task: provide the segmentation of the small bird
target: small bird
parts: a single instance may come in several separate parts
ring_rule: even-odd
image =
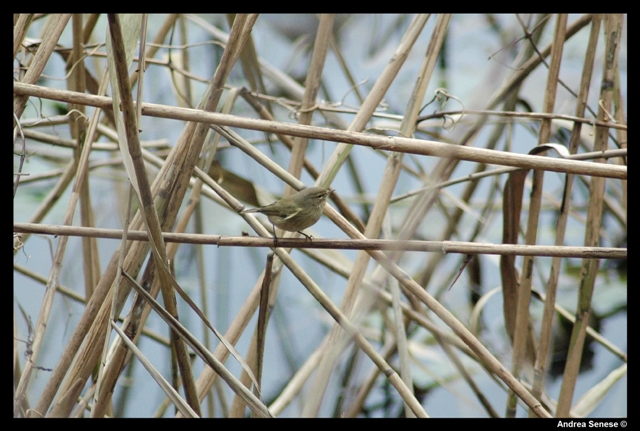
[[[312,237],[301,231],[313,225],[319,220],[321,216],[328,197],[334,190],[320,187],[310,187],[281,199],[268,205],[257,208],[244,209],[240,214],[258,212],[266,215],[274,227],[274,235],[277,244],[277,236],[275,236],[275,227],[286,231],[297,232],[305,236],[307,239],[312,240]]]

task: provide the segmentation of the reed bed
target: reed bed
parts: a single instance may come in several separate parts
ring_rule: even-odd
[[[14,20],[14,417],[504,417],[626,417],[626,228],[627,224],[626,17],[621,15],[354,15],[264,16],[18,14]],[[276,248],[269,222],[241,211],[313,185],[335,188],[320,222],[308,230],[313,240],[280,231]]]

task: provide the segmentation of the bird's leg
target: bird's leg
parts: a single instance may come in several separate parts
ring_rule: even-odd
[[[275,227],[276,226],[272,224],[273,231],[274,237],[274,247],[278,247],[278,240],[277,233]]]
[[[308,238],[309,241],[312,241],[313,237],[312,235],[308,235],[301,231],[296,231],[306,237],[305,242]]]

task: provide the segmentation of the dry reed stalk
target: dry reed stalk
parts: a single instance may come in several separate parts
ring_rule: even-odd
[[[420,107],[445,35],[450,16],[446,15],[440,15],[437,20],[435,29],[428,47],[412,94],[407,107],[405,116],[400,131],[402,136],[411,136],[413,132]],[[386,180],[382,184],[378,192],[369,221],[365,227],[364,237],[371,238],[378,237],[383,220],[387,211],[390,199],[401,171],[402,153],[390,153],[383,176]],[[341,350],[332,349],[326,351],[315,379],[312,393],[316,395],[315,399],[310,399],[305,407],[306,414],[313,416],[317,414],[324,392],[329,381],[329,375]],[[341,303],[341,310],[349,317],[370,258],[367,253],[362,251],[358,254]],[[329,336],[329,345],[341,345],[338,340],[343,334],[335,324]],[[408,387],[412,387],[411,381],[405,381]]]
[[[627,249],[614,247],[550,246],[541,245],[503,244],[451,241],[430,241],[408,240],[410,241],[363,239],[331,239],[315,238],[313,242],[305,242],[298,239],[279,239],[279,244],[286,248],[295,247],[302,250],[319,249],[372,250],[393,250],[470,254],[485,254],[519,256],[527,256],[602,259],[610,258],[621,259],[627,257]],[[251,247],[274,247],[273,237],[264,238],[243,236],[237,237],[219,235],[189,234],[164,232],[162,236],[167,243],[196,244],[206,244],[230,247],[234,246]],[[123,238],[123,230],[22,223],[14,223],[15,232],[116,239]],[[148,241],[148,233],[144,231],[128,231],[128,238],[137,241]]]
[[[25,364],[25,368],[16,389],[14,408],[14,415],[17,416],[23,399],[27,384],[30,378],[34,362],[38,357],[41,344],[48,321],[52,303],[59,280],[62,259],[68,242],[63,238],[58,245],[47,284],[47,290],[36,325],[34,337],[31,349],[31,360]],[[69,14],[60,16],[52,16],[45,31],[46,41],[38,50],[31,66],[23,78],[25,82],[35,82],[40,74],[70,16]],[[67,208],[63,224],[71,224],[76,204],[79,198],[79,194],[86,178],[86,166],[88,161],[89,147],[84,147],[77,164],[78,170],[73,192]],[[23,111],[26,101],[25,97],[16,97],[14,101],[14,111],[19,119]]]
[[[333,28],[334,18],[334,14],[325,14],[319,16],[319,23],[318,32],[314,44],[314,48],[305,84],[305,92],[301,102],[298,123],[305,125],[310,125],[313,117],[317,96],[320,88],[322,72],[326,57]],[[307,138],[294,138],[291,156],[289,164],[289,172],[295,177],[299,178],[301,173],[305,154],[307,149]],[[287,196],[295,191],[290,187],[286,187],[284,196]]]
[[[557,284],[560,271],[561,259],[553,258],[551,267],[550,276],[546,286],[545,308],[540,331],[540,338],[534,366],[533,393],[537,398],[541,398],[543,390],[547,358],[550,351],[550,344],[552,340],[552,326],[554,315],[554,311],[558,305],[556,304]],[[584,115],[591,80],[600,25],[601,20],[599,16],[593,16],[590,37],[586,50],[582,76],[576,108],[576,115]],[[561,208],[556,227],[557,231],[555,245],[563,245],[565,238],[565,234],[569,211],[571,194],[574,176],[570,173],[566,179],[566,183]],[[582,124],[575,123],[572,132],[569,151],[572,155],[577,151]]]
[[[533,367],[535,360],[535,350],[536,340],[529,312],[533,274],[534,257],[525,257],[523,261],[523,270],[520,276],[517,298],[517,308],[515,324],[513,331],[514,335],[512,362],[512,374],[519,376],[525,369]],[[566,32],[567,15],[559,13],[556,18],[556,23],[551,52],[551,59],[543,104],[542,112],[553,112],[554,110],[558,80]],[[533,176],[532,192],[530,196],[530,204],[525,243],[531,245],[536,244],[541,210],[544,175],[544,171],[534,170]],[[543,119],[540,123],[538,146],[550,141],[551,129],[551,119]],[[510,398],[507,403],[507,417],[515,417],[517,399],[511,391]],[[530,409],[529,416],[534,417],[534,412]]]
[[[576,316],[576,323],[573,327],[566,366],[563,374],[563,378],[556,415],[560,417],[565,417],[569,416],[585,338],[591,310],[591,302],[600,260],[590,259],[582,261],[580,288]],[[621,37],[622,15],[608,15],[604,20],[604,26],[606,38],[606,57],[612,60],[604,62],[604,66],[598,114],[598,119],[605,120],[611,111],[613,96],[613,83]],[[605,188],[605,179],[595,177],[591,179],[585,238],[585,245],[597,245],[600,239],[603,208],[603,199]],[[608,148],[608,127],[597,127],[596,132],[594,150],[598,151]]]
[[[50,15],[47,19],[47,24],[43,32],[42,41],[36,53],[30,60],[27,71],[20,81],[23,83],[34,84],[39,78],[57,43],[62,32],[71,16],[70,14],[62,14],[60,15]],[[14,129],[17,124],[16,119],[20,118],[26,105],[27,97],[23,96],[18,97],[14,96]],[[19,29],[19,34],[23,33]]]
[[[627,173],[626,167],[556,159],[484,149],[445,144],[435,141],[398,137],[381,137],[368,134],[284,123],[266,121],[189,109],[151,104],[144,104],[142,114],[163,118],[177,119],[277,133],[284,133],[294,136],[306,137],[355,145],[367,146],[378,149],[422,155],[427,155],[483,163],[503,165],[529,169],[538,169],[592,176],[626,179]],[[67,101],[82,101],[93,106],[109,106],[110,99],[87,95],[73,94],[69,92],[40,88],[26,84],[14,84],[14,93]]]
[[[63,362],[56,368],[56,372],[58,372],[57,376],[53,376],[50,380],[48,385],[49,389],[45,391],[45,397],[41,399],[40,403],[37,410],[46,410],[49,403],[55,391],[57,391],[57,387],[59,379],[61,378],[65,368],[62,364],[66,364],[69,362]],[[78,340],[69,345],[71,355],[67,355],[68,359],[65,361],[70,361],[80,341],[84,338],[78,330],[82,330],[85,326],[81,324],[80,326],[79,324],[77,330],[72,339]],[[217,102],[216,100],[220,93],[218,91],[214,91],[206,107],[210,109],[212,105],[213,107]],[[187,147],[189,148],[191,154],[186,160],[190,159],[194,159],[197,152],[197,145],[195,143]],[[104,298],[103,293],[99,295],[95,295],[91,298],[97,303],[101,303]],[[227,65],[225,69],[220,69],[222,74],[228,74],[230,68],[228,67],[229,61],[224,61],[220,64]],[[215,87],[215,80],[217,79],[218,87],[222,81],[220,74],[216,74],[216,77],[214,77],[214,89]],[[177,173],[183,176],[183,178],[189,178],[185,174],[190,170],[185,169]],[[93,316],[96,314],[87,314],[85,319],[88,321],[93,320]],[[91,342],[87,344],[89,346],[100,345],[99,339],[97,339],[98,342]],[[102,278],[106,282],[101,286],[107,287],[107,283],[110,283],[108,278]],[[144,252],[144,249],[137,249],[140,251],[135,255],[140,257],[144,255],[139,252]],[[92,359],[84,361],[79,362],[87,364],[93,363]],[[188,137],[192,136],[192,132],[188,132],[182,136]],[[181,157],[180,154],[175,151],[171,153],[178,157]],[[85,367],[83,373],[86,377],[88,369]],[[96,351],[92,349],[92,358],[95,357]],[[103,306],[102,308],[105,312],[101,315],[106,317],[106,310]],[[103,333],[99,330],[93,333],[97,334]],[[238,36],[235,37],[238,38],[233,40],[238,40],[243,39]],[[94,308],[88,308],[88,310],[97,310]],[[177,144],[176,149],[182,147]],[[174,203],[173,207],[176,209],[178,208]],[[99,320],[104,322],[104,317]],[[246,31],[244,36],[246,39]],[[113,258],[111,262],[115,262]],[[126,294],[126,289],[123,294]],[[135,219],[133,223],[136,223]],[[112,265],[110,268],[114,268]],[[107,272],[112,274],[113,272]],[[71,381],[75,381],[73,378]],[[135,260],[139,258],[134,258]],[[233,47],[235,44],[232,44]],[[109,270],[113,271],[113,269]],[[99,326],[103,326],[103,324]]]

